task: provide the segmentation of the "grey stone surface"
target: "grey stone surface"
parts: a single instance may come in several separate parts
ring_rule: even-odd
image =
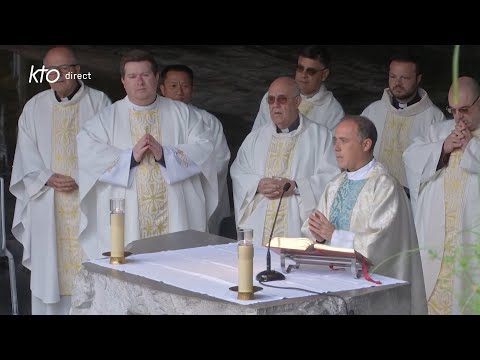
[[[300,299],[281,300],[252,305],[242,305],[216,299],[211,297],[177,288],[161,283],[156,283],[147,279],[137,279],[137,281],[128,281],[123,277],[118,277],[115,270],[105,273],[97,272],[99,267],[92,264],[86,264],[77,277],[73,297],[71,314],[76,315],[275,315],[344,315],[347,311],[344,303],[338,295],[346,300],[348,308],[348,313],[360,315],[373,314],[409,314],[410,310],[408,300],[410,292],[408,285],[391,285],[384,288],[376,288],[376,291],[352,291],[338,292],[337,296],[321,295],[306,296]]]
[[[215,298],[173,287],[166,284],[156,283],[147,279],[139,279],[135,281],[128,281],[123,277],[116,276],[114,269],[110,273],[100,273],[97,265],[89,264],[80,271],[77,277],[72,300],[71,315],[343,315],[347,314],[366,315],[378,314],[403,315],[410,313],[409,299],[410,293],[409,285],[390,285],[383,288],[366,289],[340,292],[333,295],[313,295],[295,299],[286,299],[251,305],[242,305],[220,300]],[[348,307],[347,311],[343,301],[340,297],[344,298]]]
[[[170,285],[90,263],[86,263],[76,278],[73,293],[71,315],[125,315],[129,314],[148,315],[278,315],[361,314],[410,314],[410,285],[400,284],[320,295],[307,295],[301,298],[279,300],[249,305],[243,305],[222,300],[209,296],[178,288]],[[169,234],[135,242],[131,248],[133,253],[141,253],[168,250],[170,246],[176,249],[225,243],[233,240],[190,230],[184,232]]]

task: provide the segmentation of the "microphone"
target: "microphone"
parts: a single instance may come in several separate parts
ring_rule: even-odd
[[[272,281],[285,280],[285,276],[281,273],[271,269],[271,261],[270,246],[279,210],[284,193],[288,191],[291,185],[288,181],[283,187],[282,192],[277,209],[268,243],[267,257],[266,258],[267,269],[257,274],[256,280],[260,282],[268,282]]]

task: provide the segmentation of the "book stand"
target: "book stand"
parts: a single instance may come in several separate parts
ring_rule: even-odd
[[[354,278],[360,278],[362,270],[362,264],[356,259],[351,257],[333,256],[328,256],[316,253],[315,251],[305,251],[285,250],[281,250],[281,268],[283,273],[290,273],[293,268],[298,269],[302,264],[315,265],[328,266],[332,269],[341,269],[350,270]],[[286,258],[294,262],[294,264],[286,265]]]

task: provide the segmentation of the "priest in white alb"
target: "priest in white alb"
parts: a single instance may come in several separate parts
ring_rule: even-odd
[[[403,153],[416,137],[426,133],[431,124],[445,120],[443,112],[434,105],[425,90],[419,87],[422,77],[420,66],[417,59],[409,55],[393,56],[389,61],[388,88],[384,90],[382,99],[371,104],[363,111],[362,115],[370,119],[376,126],[379,136],[379,143],[373,154],[404,187],[408,188],[402,157]]]
[[[295,78],[301,92],[301,102],[299,108],[300,112],[314,122],[325,126],[332,131],[340,120],[345,115],[341,105],[333,95],[331,91],[328,91],[324,83],[330,74],[330,56],[326,48],[314,45],[310,45],[301,49],[298,56]],[[252,130],[253,131],[271,122],[269,107],[267,101],[268,91],[261,100],[259,111],[255,120]]]
[[[458,97],[452,84],[448,95],[449,111],[455,119],[433,125],[426,136],[416,139],[403,155],[414,208],[415,222],[422,253],[422,259],[428,303],[429,314],[478,314],[478,305],[480,301],[480,258],[478,249],[480,245],[480,91],[478,83],[471,77],[460,77],[458,81]]]
[[[243,228],[252,228],[254,232],[254,241],[256,245],[267,244],[269,240],[283,188],[288,181],[290,187],[283,197],[272,236],[281,236],[296,237],[300,236],[302,223],[314,209],[325,186],[339,171],[336,165],[332,148],[331,132],[325,127],[315,123],[299,113],[298,108],[301,100],[298,86],[292,78],[282,77],[272,82],[267,97],[271,114],[272,121],[257,130],[250,133],[241,146],[231,169],[233,188],[235,213],[237,226]]]
[[[411,314],[425,314],[427,309],[421,261],[410,203],[403,189],[395,178],[391,176],[382,164],[374,158],[373,152],[377,138],[376,126],[368,119],[362,116],[346,116],[337,126],[334,132],[334,147],[338,166],[345,170],[327,185],[316,209],[303,224],[302,233],[307,237],[332,246],[354,249],[358,256],[370,264],[370,272],[410,282],[411,298]]]
[[[160,89],[163,95],[168,98],[186,103],[193,109],[199,112],[199,115],[205,123],[210,134],[209,137],[214,145],[214,149],[217,169],[219,201],[218,206],[214,213],[210,218],[209,222],[208,231],[214,234],[220,234],[220,226],[222,219],[231,215],[230,199],[227,182],[228,168],[230,157],[230,152],[221,122],[212,114],[191,104],[193,93],[193,83],[194,77],[193,70],[189,67],[183,64],[174,64],[165,66],[160,75]]]
[[[12,233],[23,246],[23,265],[31,271],[32,315],[63,315],[69,313],[73,281],[85,255],[78,242],[79,213],[76,137],[80,127],[102,109],[111,104],[110,100],[103,92],[90,88],[80,81],[73,79],[71,75],[80,73],[80,67],[72,49],[65,47],[55,47],[48,50],[44,58],[44,65],[49,70],[50,89],[37,94],[26,103],[18,122],[18,137],[9,191],[16,197],[16,202]]]
[[[90,257],[99,257],[104,252],[110,250],[109,202],[111,198],[125,198],[125,218],[124,237],[126,246],[136,240],[189,229],[206,231],[208,220],[217,206],[218,200],[217,179],[213,144],[205,136],[205,123],[187,105],[157,95],[159,72],[155,58],[148,52],[141,50],[133,50],[123,55],[120,63],[121,77],[127,96],[118,101],[87,123],[81,130],[77,138],[79,157],[79,182],[81,218],[79,239]]]

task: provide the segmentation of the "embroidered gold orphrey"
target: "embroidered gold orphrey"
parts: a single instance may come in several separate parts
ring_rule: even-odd
[[[463,151],[458,149],[451,153],[450,159],[444,175],[445,227],[445,238],[444,251],[442,259],[441,269],[434,289],[428,303],[428,313],[440,315],[447,314],[452,314],[453,286],[453,281],[455,274],[455,263],[457,259],[459,240],[462,230],[462,215],[465,187],[467,176],[466,172],[460,167],[460,162],[462,157]]]
[[[293,158],[297,137],[277,137],[273,136],[269,148],[265,169],[265,176],[268,177],[276,176],[289,178],[291,163]],[[279,199],[268,201],[268,204],[265,217],[263,240],[262,242],[265,246],[268,242],[276,212],[278,207]],[[287,202],[283,199],[278,214],[278,215],[273,236],[286,236],[288,228],[288,211]]]
[[[410,129],[413,123],[414,116],[406,117],[399,116],[389,110],[382,134],[382,138],[380,146],[379,157],[379,161],[386,166],[391,175],[395,177],[403,186],[408,186],[406,178],[405,170],[402,156],[409,144],[408,142]]]
[[[71,295],[74,279],[81,266],[82,256],[82,252],[78,240],[79,217],[78,194],[78,190],[71,192],[63,192],[55,191],[54,195],[56,226],[56,237],[59,287],[60,295]],[[76,136],[79,130],[79,103],[68,106],[53,105],[52,134],[52,162],[51,167],[54,172],[62,175],[73,176],[77,167]]]
[[[302,99],[298,109],[304,116],[308,117],[308,115],[311,111],[314,106],[315,105],[311,102],[305,99]]]
[[[161,173],[160,166],[155,160],[152,152],[146,152],[136,172],[136,184],[138,203],[138,209],[139,229],[141,238],[149,237],[168,233],[169,229],[168,196],[164,178]],[[129,115],[132,143],[136,144],[143,135],[148,131],[157,141],[161,141],[160,121],[158,109],[143,111],[137,111],[130,108]]]

